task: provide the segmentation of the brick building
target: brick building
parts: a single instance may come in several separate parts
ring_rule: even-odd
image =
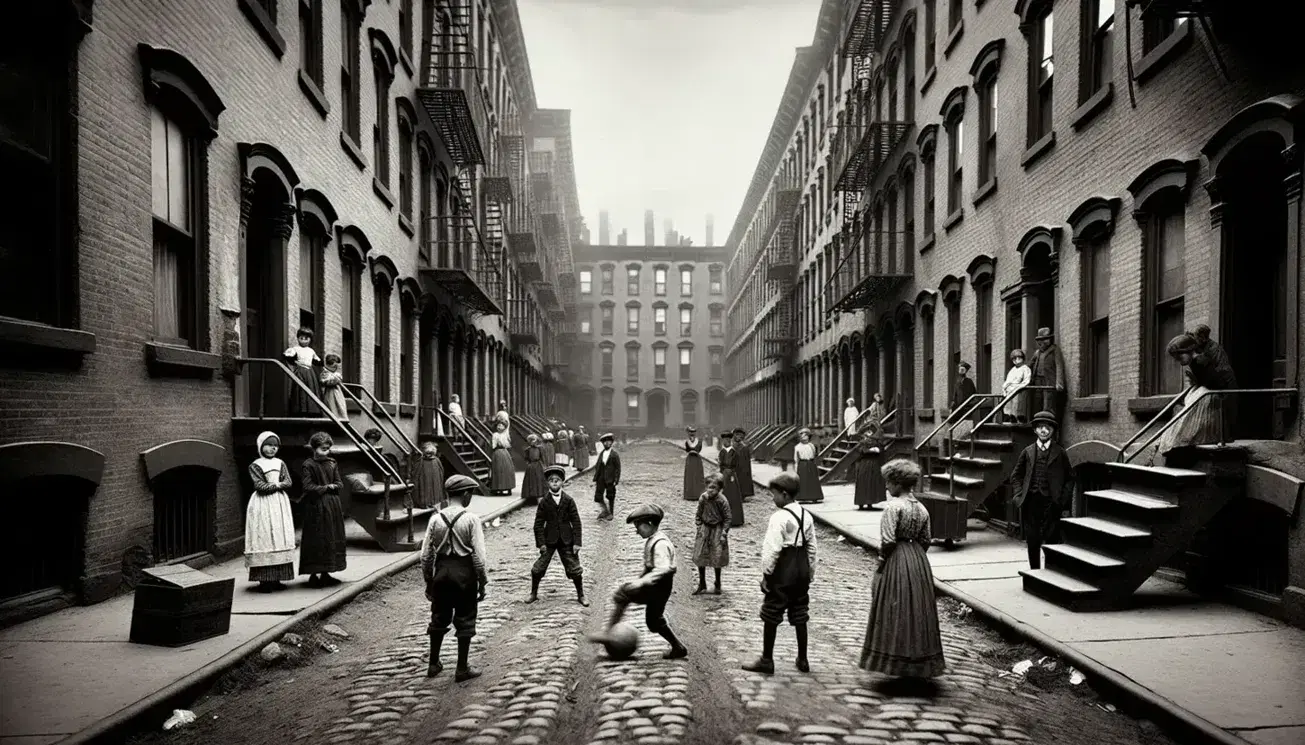
[[[541,411],[558,390],[542,359],[568,322],[557,298],[572,280],[570,242],[582,229],[570,160],[569,112],[538,109],[515,3],[510,0],[260,0],[177,4],[52,0],[12,14],[4,34],[4,66],[37,105],[0,112],[0,158],[12,186],[0,220],[0,480],[17,532],[5,545],[0,617],[10,620],[77,601],[95,602],[119,590],[125,572],[147,565],[238,555],[242,549],[247,462],[232,440],[237,421],[269,429],[294,425],[284,417],[290,381],[274,367],[245,358],[279,358],[300,326],[312,329],[318,355],[340,354],[346,379],[370,391],[398,428],[413,439],[434,429],[435,409],[457,391],[468,414],[490,411],[504,397],[519,411]],[[529,348],[512,344],[509,328],[530,329],[543,343]],[[527,188],[528,180],[548,187],[541,202]],[[353,406],[356,428],[371,426]]]
[[[634,433],[674,432],[689,424],[718,428],[724,424],[724,321],[725,317],[724,249],[687,246],[583,246],[574,249],[578,284],[578,346],[571,360],[574,390],[571,407],[574,419],[592,428]]]
[[[1204,322],[1225,347],[1245,389],[1298,389],[1302,386],[1301,219],[1301,126],[1305,116],[1305,67],[1286,51],[1295,47],[1286,26],[1221,3],[1036,0],[826,0],[812,45],[799,51],[750,191],[730,236],[727,374],[731,416],[746,422],[838,423],[844,398],[863,406],[878,391],[920,441],[947,419],[958,362],[970,362],[979,392],[1000,391],[1012,349],[1034,350],[1037,329],[1051,328],[1069,367],[1065,441],[1076,444],[1080,460],[1108,460],[1185,386],[1180,368],[1163,352],[1170,337]],[[1279,510],[1252,508],[1262,550],[1249,537],[1243,586],[1305,620],[1305,535]],[[1239,437],[1273,444],[1295,454],[1273,465],[1301,478],[1299,396],[1246,394],[1239,402]]]

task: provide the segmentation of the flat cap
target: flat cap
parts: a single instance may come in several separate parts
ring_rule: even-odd
[[[660,523],[664,516],[664,512],[661,507],[655,504],[643,504],[633,510],[626,518],[626,522],[630,524],[634,524],[642,520],[647,520]]]
[[[794,473],[785,471],[778,474],[769,480],[768,488],[783,491],[789,494],[794,495],[798,493],[800,489],[800,484],[799,479]]]
[[[448,478],[444,484],[445,491],[450,494],[454,494],[469,491],[479,491],[481,487],[477,481],[465,475],[457,474]]]
[[[566,477],[566,471],[564,467],[560,465],[550,465],[544,469],[543,475],[546,479],[555,474],[564,481]]]
[[[615,439],[615,435],[610,432],[605,432],[600,437],[600,441],[606,441]]]

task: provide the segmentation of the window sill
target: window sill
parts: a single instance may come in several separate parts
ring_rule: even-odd
[[[1027,169],[1053,149],[1056,142],[1056,135],[1054,130],[1029,146],[1026,150],[1021,160],[1021,164],[1024,169]]]
[[[952,51],[963,35],[964,31],[964,21],[960,20],[950,32],[944,46],[943,55],[945,59],[949,58]]]
[[[275,22],[255,0],[238,0],[239,5],[244,14],[278,59],[283,58],[286,48],[286,42],[277,29]]]
[[[401,48],[399,52],[399,59],[401,64],[409,77],[413,77],[414,73],[414,68],[411,53],[407,50]]]
[[[922,255],[930,251],[934,247],[936,240],[936,233],[929,233],[922,242],[919,248],[919,253]]]
[[[1167,38],[1146,54],[1138,61],[1134,73],[1134,80],[1140,84],[1153,77],[1169,63],[1186,51],[1192,40],[1192,23],[1191,20],[1181,25]]]
[[[926,72],[920,87],[920,91],[921,95],[925,94],[936,78],[937,74],[937,68],[935,64],[929,68]]]
[[[1106,395],[1094,395],[1069,399],[1068,408],[1078,418],[1105,417],[1109,415],[1110,407],[1110,397]]]
[[[92,333],[76,329],[68,329],[15,319],[0,317],[0,350],[29,353],[36,352],[55,357],[66,357],[68,363],[80,364],[84,355],[94,353],[96,349],[96,336]],[[5,354],[0,357],[8,361],[2,367],[8,367],[24,358],[22,354]]]
[[[367,163],[359,145],[345,132],[341,131],[339,137],[341,146],[350,158],[360,170],[365,170]]]
[[[916,418],[920,421],[936,421],[936,410],[932,408],[916,409]]]
[[[398,222],[401,229],[409,238],[414,237],[415,231],[412,221],[408,216],[401,214],[398,217]]]
[[[949,232],[964,219],[964,212],[963,207],[958,207],[952,214],[947,217],[943,224],[943,228],[945,232]]]
[[[417,411],[416,405],[407,403],[400,403],[398,409],[398,416],[402,418],[415,418]]]
[[[1094,93],[1071,114],[1071,127],[1076,131],[1083,129],[1099,114],[1106,109],[1113,99],[1113,83],[1106,83],[1103,87]]]
[[[998,180],[995,176],[985,184],[980,187],[975,194],[972,201],[972,206],[977,208],[997,191]]]
[[[378,401],[373,403],[372,412],[375,415],[379,415],[383,412],[393,416],[397,415],[398,411],[398,405],[394,403]]]
[[[214,372],[220,368],[222,360],[220,355],[188,348],[155,342],[147,342],[144,347],[146,362],[151,377],[202,378],[211,378]]]
[[[373,178],[373,191],[381,200],[385,204],[386,208],[392,210],[395,203],[395,198],[386,185],[377,178]]]
[[[328,101],[318,85],[306,72],[301,69],[298,73],[298,78],[299,86],[310,102],[324,120],[328,115],[330,108]]]
[[[1128,410],[1131,414],[1139,416],[1153,416],[1157,414],[1173,399],[1174,395],[1156,395],[1154,396],[1149,396],[1130,398],[1127,403]]]

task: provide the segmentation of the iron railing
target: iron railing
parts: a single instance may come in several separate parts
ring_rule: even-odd
[[[1170,429],[1175,426],[1191,412],[1195,404],[1207,398],[1223,399],[1228,396],[1271,395],[1281,395],[1298,396],[1299,390],[1294,388],[1274,388],[1205,390],[1190,401],[1186,400],[1196,386],[1189,386],[1183,393],[1176,395],[1149,421],[1120,448],[1118,456],[1119,462],[1127,463],[1152,446]],[[1131,453],[1127,450],[1181,402],[1183,409],[1163,423],[1145,443]],[[1220,415],[1216,417],[1218,424],[1218,445],[1226,444],[1225,418]]]

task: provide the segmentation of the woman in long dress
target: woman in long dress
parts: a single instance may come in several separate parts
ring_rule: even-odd
[[[319,383],[314,367],[321,365],[322,361],[311,347],[313,336],[312,329],[300,328],[296,336],[297,345],[289,347],[283,352],[283,356],[290,365],[294,376],[304,385],[291,385],[288,404],[289,414],[296,417],[308,417],[319,416],[318,407],[311,398],[319,393]]]
[[[857,446],[857,454],[854,496],[854,503],[858,510],[868,509],[873,505],[883,502],[886,498],[886,490],[881,471],[883,456],[883,443],[877,423],[866,427]]]
[[[858,427],[857,423],[860,413],[855,404],[855,399],[848,397],[843,414],[843,423],[848,435],[853,438],[857,437]]]
[[[738,455],[738,485],[740,496],[745,500],[750,500],[755,493],[755,486],[753,478],[752,465],[753,465],[751,448],[746,439],[746,431],[741,427],[737,427],[734,431],[733,443]]]
[[[333,441],[328,433],[318,432],[309,437],[312,457],[304,461],[302,469],[301,500],[304,506],[303,527],[300,549],[299,575],[309,575],[308,585],[314,587],[337,584],[341,581],[329,574],[347,569],[347,550],[345,534],[345,515],[340,496],[343,486],[337,463],[330,455]]]
[[[564,467],[570,467],[570,443],[569,432],[564,428],[558,430],[555,437],[555,463]]]
[[[799,432],[800,443],[795,446],[795,455],[800,488],[797,500],[802,503],[816,503],[823,502],[823,492],[816,460],[817,456],[816,446],[811,442],[811,431],[805,428]]]
[[[516,486],[515,479],[515,470],[511,453],[511,446],[507,431],[507,423],[500,420],[495,422],[495,431],[491,436],[490,491],[496,494],[510,494]]]
[[[691,426],[686,428],[688,436],[683,445],[685,453],[683,483],[683,498],[687,501],[699,500],[704,488],[704,471],[701,457],[702,443],[697,437],[697,429]]]
[[[542,435],[542,441],[541,448],[543,453],[545,465],[552,465],[556,464],[556,451],[554,445],[554,435],[550,432],[545,431]]]
[[[694,544],[693,561],[698,568],[699,584],[693,595],[706,593],[706,568],[714,569],[714,588],[711,594],[721,595],[721,571],[729,562],[728,534],[731,521],[731,512],[728,500],[723,493],[724,481],[720,475],[714,474],[705,481],[704,490],[699,497],[695,522],[697,527]]]
[[[577,470],[582,471],[588,468],[590,464],[587,435],[579,430],[571,432],[571,439],[574,458],[574,465]]]
[[[1168,343],[1167,353],[1184,368],[1185,377],[1191,388],[1174,410],[1174,417],[1184,415],[1158,438],[1152,457],[1163,455],[1176,448],[1187,446],[1218,443],[1222,439],[1230,442],[1235,436],[1235,400],[1231,397],[1204,395],[1209,392],[1237,388],[1235,372],[1227,355],[1220,345],[1211,339],[1209,326],[1201,325],[1193,331],[1178,335]]]
[[[882,516],[880,559],[873,581],[872,602],[860,663],[862,669],[902,678],[931,678],[942,674],[946,668],[941,638],[931,567],[925,555],[931,540],[930,518],[926,508],[914,497],[913,490],[920,478],[920,468],[908,459],[895,459],[881,468],[891,498]]]
[[[1003,384],[1002,390],[1003,396],[1008,396],[1026,386],[1030,383],[1032,374],[1031,368],[1025,363],[1025,355],[1022,349],[1014,349],[1010,354],[1012,366]],[[1007,419],[1013,422],[1020,423],[1027,422],[1029,417],[1028,408],[1027,394],[1021,394],[1010,399],[1003,408],[1002,414]]]
[[[729,505],[731,518],[730,527],[738,527],[744,525],[744,516],[742,498],[739,490],[737,478],[738,455],[732,443],[733,432],[727,431],[721,433],[720,438],[721,446],[717,455],[717,461],[724,484],[723,490]]]
[[[250,464],[249,472],[254,488],[246,510],[245,541],[245,562],[249,572],[249,581],[258,582],[262,590],[268,591],[285,588],[282,582],[294,579],[295,532],[289,499],[285,491],[293,485],[286,465],[277,455],[280,444],[279,436],[270,431],[265,431],[258,436],[256,443],[260,456]]]
[[[522,496],[528,503],[533,504],[543,497],[548,490],[544,474],[545,466],[542,449],[539,437],[533,433],[527,436],[528,445],[524,455],[526,463],[522,487]]]

